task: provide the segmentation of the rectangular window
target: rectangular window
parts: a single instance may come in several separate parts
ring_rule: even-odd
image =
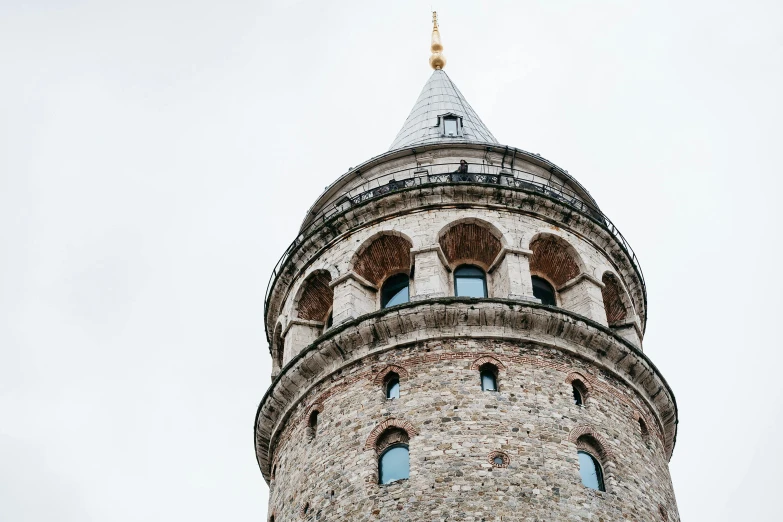
[[[457,120],[454,118],[448,118],[444,119],[445,131],[445,136],[457,136],[458,132],[457,127]]]

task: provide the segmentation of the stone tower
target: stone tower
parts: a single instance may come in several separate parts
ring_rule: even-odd
[[[443,69],[445,62],[435,19],[430,63],[434,70],[389,151],[367,161],[334,181],[311,207],[299,234],[276,265],[265,299],[265,320],[273,362],[273,382],[259,405],[254,428],[256,457],[270,489],[269,521],[438,521],[680,520],[668,468],[677,433],[677,408],[672,390],[642,349],[647,314],[646,289],[640,265],[628,242],[582,186],[565,171],[541,156],[498,143]]]

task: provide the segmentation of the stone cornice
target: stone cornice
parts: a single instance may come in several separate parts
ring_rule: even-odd
[[[504,246],[501,250],[488,268],[488,272],[491,273],[503,260],[508,253],[521,255],[527,257],[532,256],[533,252],[527,249],[514,248],[506,247]]]
[[[677,405],[672,391],[654,364],[635,346],[608,328],[577,314],[558,308],[527,302],[518,302],[502,299],[473,299],[449,297],[415,302],[376,311],[334,327],[294,357],[275,379],[259,405],[254,430],[258,462],[266,481],[270,476],[270,458],[278,437],[295,407],[306,396],[310,389],[347,365],[356,363],[370,355],[427,340],[468,338],[518,341],[527,340],[572,354],[615,376],[635,390],[639,398],[648,405],[663,435],[666,454],[670,459],[676,439],[677,425]]]
[[[436,252],[442,264],[448,272],[452,271],[440,245],[434,245],[417,249],[412,249],[410,253],[411,257],[411,265],[414,265],[415,261],[415,256],[416,254],[434,251]]]

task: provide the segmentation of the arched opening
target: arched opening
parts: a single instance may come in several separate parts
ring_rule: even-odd
[[[318,423],[319,411],[314,409],[310,414],[308,420],[308,434],[311,439],[315,438],[317,434]]]
[[[642,439],[645,444],[649,446],[650,440],[650,435],[649,431],[645,422],[641,416],[639,416],[638,421],[639,426]]]
[[[498,391],[498,368],[494,365],[490,363],[485,363],[479,368],[481,387],[482,391]]]
[[[578,450],[579,467],[579,471],[582,482],[585,487],[601,491],[606,491],[604,482],[603,473],[601,466],[597,459],[591,454],[583,450]]]
[[[304,282],[300,291],[296,306],[297,312],[297,316],[302,319],[321,322],[325,323],[332,307],[334,294],[333,290],[329,285],[331,280],[331,276],[329,272],[325,270],[317,270],[308,276]]]
[[[410,258],[411,242],[406,238],[391,232],[384,232],[369,240],[358,250],[353,262],[353,269],[355,273],[377,287],[381,286],[390,276],[397,274],[410,274],[411,256]]]
[[[622,322],[627,318],[627,310],[626,301],[630,301],[624,291],[619,281],[613,274],[607,272],[602,275],[603,288],[601,289],[607,321],[610,325]]]
[[[409,451],[408,444],[404,444],[400,443],[389,446],[382,452],[379,458],[379,484],[387,484],[399,480],[408,479],[410,474]]]
[[[540,300],[544,305],[556,306],[556,295],[554,287],[547,281],[541,277],[537,276],[533,276],[531,277],[533,288],[533,295]]]
[[[408,275],[404,273],[400,273],[389,277],[383,284],[381,288],[381,308],[385,308],[409,302],[409,287],[410,281]]]
[[[400,396],[400,379],[399,375],[395,372],[390,372],[386,377],[384,381],[384,388],[387,399],[398,399]]]
[[[578,256],[572,246],[562,239],[558,237],[546,234],[541,234],[530,243],[530,249],[533,253],[530,259],[530,268],[531,274],[541,276],[557,288],[579,275],[581,271]]]
[[[478,266],[465,264],[458,267],[454,272],[455,296],[462,297],[487,298],[487,293],[486,273]]]
[[[573,396],[574,404],[578,406],[583,406],[583,395],[575,384],[572,384],[572,392]]]

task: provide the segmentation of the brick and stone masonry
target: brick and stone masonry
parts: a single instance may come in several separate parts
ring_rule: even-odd
[[[256,457],[270,489],[269,521],[430,521],[679,520],[668,464],[676,441],[677,409],[673,393],[642,347],[647,315],[644,279],[630,248],[578,181],[539,156],[498,145],[462,141],[420,145],[384,153],[342,176],[313,205],[297,239],[275,271],[265,304],[266,326],[273,363],[273,382],[260,403],[254,427]],[[378,484],[378,455],[393,443],[407,443],[410,457],[410,478],[384,485]],[[487,298],[455,297],[453,270],[466,262],[486,271]],[[402,273],[410,276],[409,302],[381,310],[380,289],[387,278]],[[603,470],[606,492],[586,488],[580,478],[577,450],[591,452]],[[533,295],[532,275],[545,279],[556,291],[556,306],[545,305]],[[482,392],[478,370],[487,362],[497,369],[498,391]],[[383,384],[391,371],[400,377],[400,398],[387,399]],[[463,158],[477,176],[449,177]],[[574,404],[574,388],[582,395],[582,406]]]

